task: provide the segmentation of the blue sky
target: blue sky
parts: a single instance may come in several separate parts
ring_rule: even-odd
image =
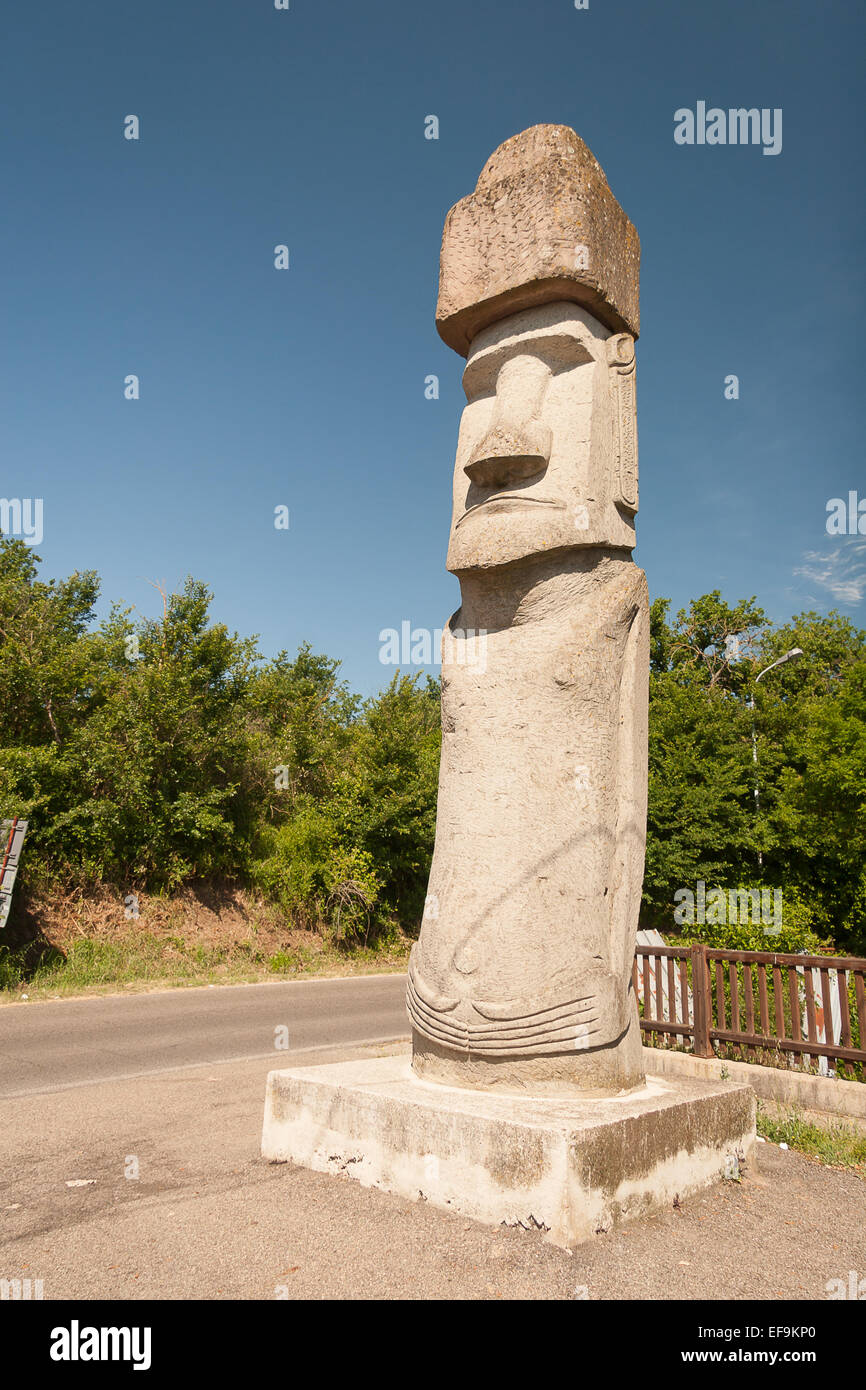
[[[457,582],[444,571],[462,361],[440,341],[434,327],[440,235],[448,207],[471,190],[490,152],[507,137],[539,121],[571,124],[592,148],[642,239],[641,328],[637,365],[641,487],[637,556],[654,596],[672,596],[675,608],[716,587],[732,601],[754,593],[776,621],[805,608],[838,608],[866,623],[866,538],[826,534],[827,500],[866,490],[860,325],[864,298],[862,58],[866,12],[850,3],[744,0],[704,7],[691,0],[594,0],[579,12],[571,0],[441,0],[433,6],[394,0],[295,0],[282,12],[269,0],[95,0],[83,6],[44,0],[6,16],[0,126],[4,164],[1,496],[44,499],[43,574],[95,567],[103,579],[103,612],[117,599],[153,615],[160,603],[148,580],[178,585],[189,572],[214,589],[214,617],[259,640],[266,655],[305,641],[339,659],[353,688],[372,693],[392,674],[379,660],[381,628],[441,627],[458,602]],[[676,145],[674,111],[697,105],[783,109],[783,150],[774,157],[753,146]],[[274,245],[290,246],[290,270],[274,270]],[[140,117],[140,140],[123,139],[126,115]],[[139,375],[140,400],[124,400],[124,378]],[[275,506],[290,508],[289,531],[273,528]],[[724,399],[726,375],[738,375],[740,399]],[[424,380],[439,375],[440,399],[425,400]],[[428,114],[439,117],[439,140],[423,138]]]

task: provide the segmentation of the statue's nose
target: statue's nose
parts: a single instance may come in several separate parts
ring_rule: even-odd
[[[505,486],[534,476],[544,471],[549,463],[551,447],[551,433],[549,428],[534,422],[518,426],[499,421],[474,448],[464,470],[474,484],[482,486]]]
[[[545,471],[550,458],[552,440],[550,428],[540,423],[541,408],[551,373],[545,362],[530,354],[521,354],[505,361],[497,376],[495,405],[488,432],[472,451],[464,470],[473,483],[482,486],[507,486]]]

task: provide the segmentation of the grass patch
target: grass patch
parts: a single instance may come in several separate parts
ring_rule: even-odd
[[[784,1143],[810,1157],[830,1166],[850,1168],[866,1179],[866,1135],[843,1123],[833,1122],[825,1126],[806,1120],[798,1107],[792,1107],[779,1115],[772,1115],[758,1102],[757,1132],[766,1139],[777,1144]]]
[[[279,950],[268,958],[243,943],[225,947],[195,943],[135,931],[110,939],[83,939],[69,943],[63,951],[51,948],[34,967],[26,952],[0,947],[0,1000],[11,1002],[26,995],[29,1000],[51,997],[175,987],[244,983],[299,977],[349,975],[406,969],[407,951],[395,948],[346,952],[326,944],[319,949]]]

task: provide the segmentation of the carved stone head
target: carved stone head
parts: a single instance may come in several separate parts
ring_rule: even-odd
[[[463,380],[467,398],[458,441],[448,568],[457,575],[584,547],[632,548],[638,496],[633,345],[639,331],[638,292],[640,249],[636,231],[612,194],[599,163],[577,133],[565,126],[539,125],[503,143],[485,164],[474,192],[450,209],[442,239],[437,327],[444,341],[468,359]]]
[[[634,514],[637,508],[633,385],[634,345],[630,334],[613,334],[580,305],[562,300],[522,310],[483,330],[472,341],[462,381],[468,402],[462,416],[455,463],[453,509],[447,567],[456,574],[507,564],[532,556],[591,546],[634,547]]]

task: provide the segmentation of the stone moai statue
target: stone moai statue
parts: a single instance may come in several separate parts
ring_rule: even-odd
[[[487,161],[474,192],[449,212],[442,241],[437,328],[445,342],[468,360],[462,379],[467,399],[458,439],[447,566],[460,580],[461,603],[442,639],[442,748],[435,846],[422,930],[410,960],[408,996],[415,1074],[446,1085],[543,1095],[609,1095],[642,1083],[641,1041],[632,970],[645,851],[649,621],[645,575],[631,560],[638,503],[634,343],[638,333],[639,240],[587,145],[568,127],[544,124],[507,140]]]

